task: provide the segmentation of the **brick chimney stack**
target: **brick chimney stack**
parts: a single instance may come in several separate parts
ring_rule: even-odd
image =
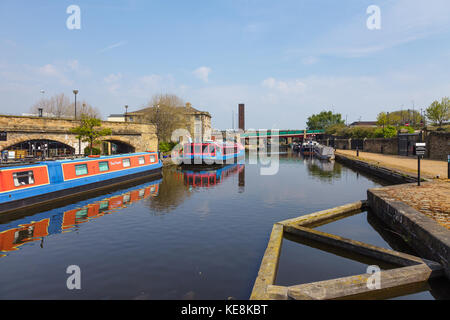
[[[245,105],[243,104],[239,104],[238,115],[239,129],[245,131]]]

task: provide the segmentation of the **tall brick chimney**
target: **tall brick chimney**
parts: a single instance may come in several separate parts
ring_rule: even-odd
[[[239,104],[238,115],[239,129],[245,131],[245,105],[243,104]]]

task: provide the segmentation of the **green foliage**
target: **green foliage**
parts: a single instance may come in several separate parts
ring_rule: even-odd
[[[90,151],[93,152],[93,143],[99,142],[99,138],[103,136],[111,135],[112,131],[108,128],[100,129],[95,128],[101,126],[101,120],[96,118],[92,118],[88,116],[83,115],[81,121],[81,125],[75,128],[71,129],[71,132],[77,134],[77,138],[82,140],[84,142],[89,142],[90,147]]]
[[[325,133],[329,135],[333,135],[336,134],[336,135],[340,132],[341,132],[347,128],[344,123],[339,123],[337,124],[332,125],[328,126],[325,130]]]
[[[87,154],[94,155],[99,155],[101,154],[101,150],[98,148],[94,147],[93,146],[92,151],[90,147],[86,147],[84,150],[84,154],[87,155]]]
[[[398,129],[403,133],[414,133],[415,131],[413,127],[409,126],[402,126]]]
[[[344,122],[341,118],[341,114],[334,114],[330,111],[322,111],[321,113],[310,116],[307,121],[307,128],[310,130],[322,130],[326,129],[331,126],[338,124],[344,124]]]
[[[400,110],[392,112],[387,113],[383,112],[379,113],[377,117],[377,123],[380,127],[388,125],[399,126],[403,126],[408,123],[412,126],[419,126],[422,119],[420,112],[415,110],[408,109],[406,110]]]
[[[391,138],[396,136],[397,134],[397,128],[393,126],[386,126],[383,128],[384,127],[379,127],[374,130],[372,137],[377,138]]]
[[[373,136],[375,129],[376,128],[368,127],[356,127],[352,128],[349,128],[347,135],[352,138],[360,139],[369,138]]]
[[[444,98],[442,98],[441,102],[435,101],[426,109],[426,114],[427,118],[431,120],[434,124],[438,125],[441,129],[443,122],[450,120],[450,99],[447,97]]]
[[[172,142],[160,142],[159,145],[159,151],[163,152],[163,153],[171,151],[176,145],[176,143]]]

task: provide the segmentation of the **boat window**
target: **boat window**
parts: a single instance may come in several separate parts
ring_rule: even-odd
[[[201,145],[196,144],[194,147],[194,153],[196,154],[200,154],[201,152]]]
[[[215,153],[215,146],[214,145],[210,145],[209,148],[210,154],[214,155]]]
[[[105,162],[99,162],[99,171],[102,172],[107,171],[109,170],[109,166],[107,161],[103,161]]]
[[[88,213],[88,209],[86,208],[82,209],[81,209],[76,212],[76,219],[81,219],[87,217]]]
[[[108,210],[109,208],[109,202],[107,201],[101,201],[99,207],[99,212],[103,212]]]
[[[145,164],[145,157],[144,156],[140,156],[139,158],[139,162],[140,166],[141,164]]]
[[[127,158],[122,160],[123,164],[123,167],[130,167],[130,160],[131,159]]]
[[[81,164],[79,165],[75,165],[75,172],[77,176],[84,175],[88,174],[87,164]]]
[[[208,145],[204,145],[203,148],[203,154],[208,154],[209,153],[208,150]]]
[[[34,184],[34,176],[33,171],[27,171],[23,172],[19,172],[13,173],[13,176],[14,184],[16,187],[24,185]]]
[[[156,156],[154,155],[150,155],[150,161],[151,163],[156,162]]]

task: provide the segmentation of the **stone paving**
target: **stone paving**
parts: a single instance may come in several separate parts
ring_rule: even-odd
[[[409,157],[393,155],[389,155],[365,152],[359,152],[359,156],[357,159],[355,150],[340,150],[336,150],[336,154],[340,154],[351,158],[356,159],[401,172],[404,172],[414,176],[417,176],[417,157]],[[447,179],[447,161],[442,161],[423,159],[421,162],[421,173],[424,178],[436,178],[438,175],[440,179]]]
[[[407,184],[382,188],[389,196],[405,203],[433,219],[441,225],[450,230],[450,181],[447,177],[447,161],[426,160],[426,159],[421,161],[421,171],[424,178],[432,178],[441,177],[428,182],[422,182],[420,187],[415,184]],[[364,152],[360,152],[357,158],[355,150],[337,150],[336,153],[349,158],[377,165],[402,173],[407,173],[414,176],[417,174],[417,158],[372,153]]]
[[[386,187],[382,190],[387,193],[389,196],[405,203],[433,219],[441,225],[450,230],[450,182],[438,181],[434,181],[432,182],[428,182],[422,183],[420,187],[414,184],[410,184],[398,186]]]

